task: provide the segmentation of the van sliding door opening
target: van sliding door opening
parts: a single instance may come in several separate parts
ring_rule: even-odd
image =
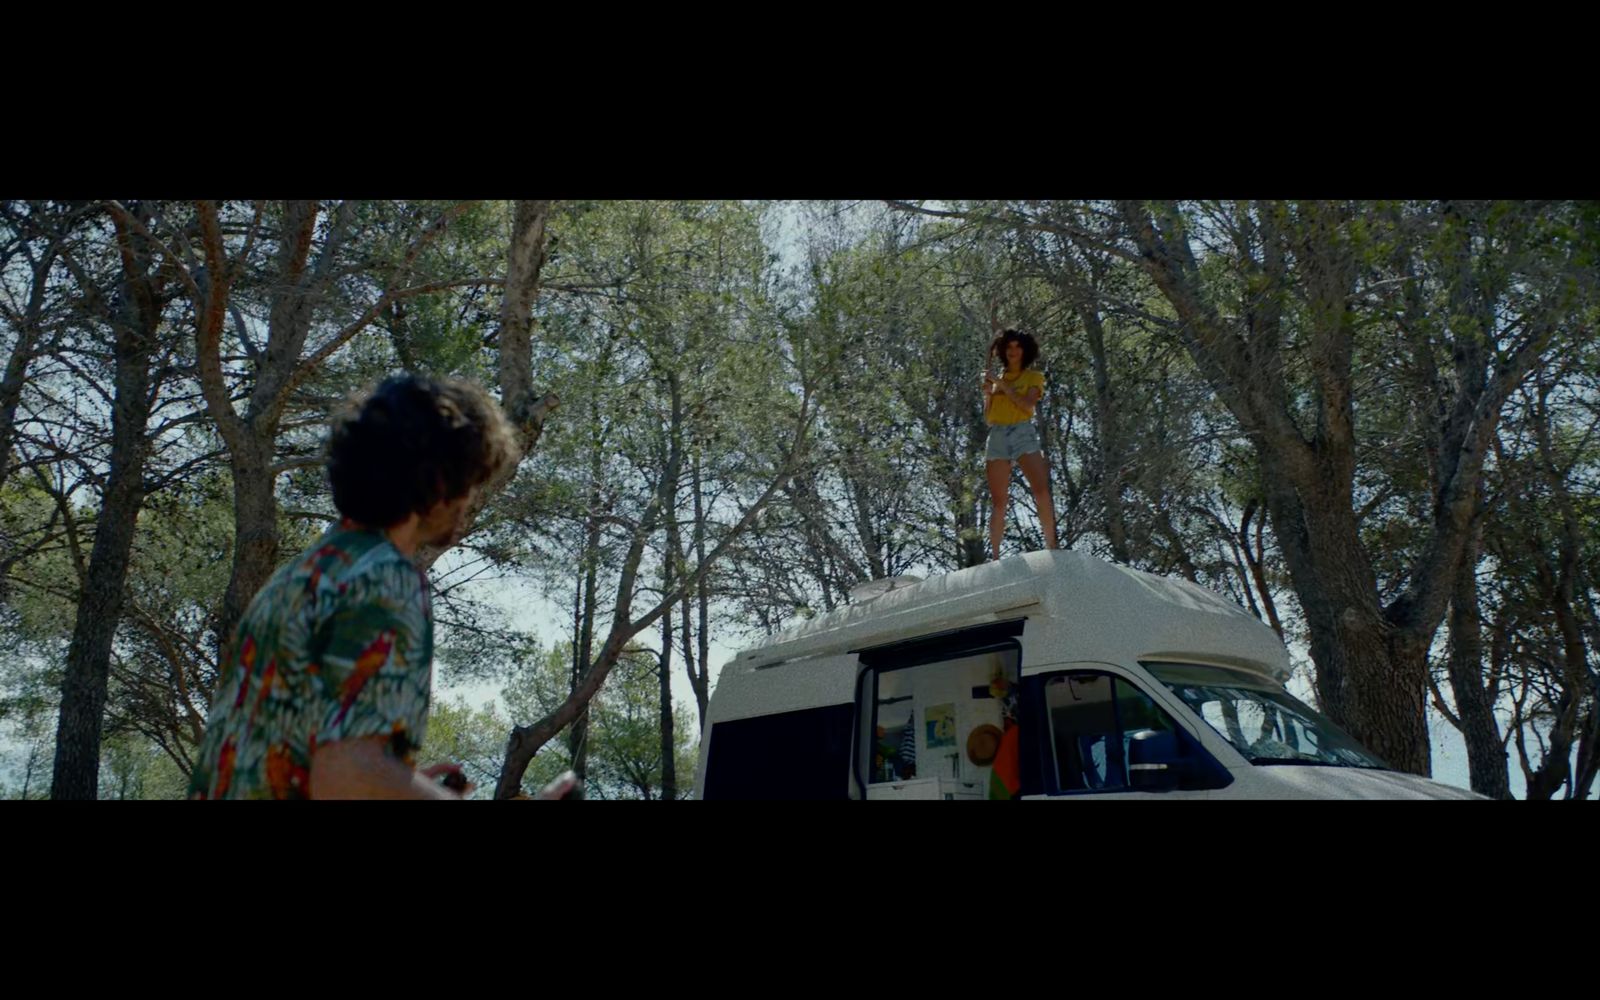
[[[1014,636],[1021,632],[1021,621],[861,651],[862,662],[868,665],[859,688],[860,716],[854,774],[867,799],[969,800],[1012,797],[1021,791],[1017,778],[1019,709],[1020,647]]]

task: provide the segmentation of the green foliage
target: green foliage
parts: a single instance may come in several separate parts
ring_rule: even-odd
[[[589,704],[587,793],[596,799],[660,797],[663,769],[661,753],[659,681],[654,654],[644,649],[627,652],[610,673],[598,696]],[[526,726],[556,709],[567,696],[572,678],[571,646],[559,646],[550,650],[535,668],[506,686],[502,696],[512,719]],[[674,704],[675,776],[679,797],[686,797],[692,787],[698,742],[693,707]],[[572,766],[565,733],[540,751],[527,773],[522,787],[531,793]]]

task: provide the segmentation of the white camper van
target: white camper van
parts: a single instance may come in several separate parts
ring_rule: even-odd
[[[966,799],[1013,798],[1110,799],[1475,798],[1479,795],[1395,771],[1285,689],[1289,656],[1276,635],[1241,608],[1201,587],[1136,571],[1072,551],[1037,551],[883,591],[777,635],[724,666],[709,705],[695,790],[704,799]]]

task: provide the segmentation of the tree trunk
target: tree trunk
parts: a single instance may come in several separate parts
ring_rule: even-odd
[[[658,667],[660,707],[659,713],[662,765],[661,798],[666,801],[676,800],[677,794],[677,778],[675,768],[675,737],[671,687],[672,625],[672,613],[670,609],[662,614],[662,646]],[[668,578],[664,584],[663,591],[670,589],[670,572],[663,574]]]
[[[235,630],[254,596],[275,571],[279,557],[278,507],[271,468],[273,445],[271,436],[264,440],[251,433],[232,457],[235,538],[231,573],[215,625],[220,652],[219,667],[225,667],[231,660]]]
[[[87,204],[63,218],[51,218],[48,209],[38,203],[29,204],[27,216],[18,215],[13,204],[0,205],[0,212],[21,239],[21,248],[27,259],[29,274],[27,298],[20,311],[12,308],[15,300],[0,305],[0,312],[14,329],[16,338],[0,381],[0,482],[10,476],[16,415],[31,363],[37,358],[44,338],[43,321],[51,284],[48,278],[59,257],[65,262],[82,285],[90,283],[64,246],[76,233],[82,214],[91,210]],[[47,238],[49,242],[43,252],[36,256],[26,247],[32,238]],[[83,288],[92,301],[96,298],[91,288]]]
[[[1573,797],[1577,799],[1587,799],[1600,769],[1600,736],[1600,681],[1592,684],[1588,711],[1579,741]]]
[[[1473,791],[1495,799],[1512,799],[1509,784],[1509,760],[1493,708],[1493,702],[1484,682],[1482,628],[1476,573],[1482,541],[1482,524],[1473,533],[1457,573],[1449,622],[1450,645],[1447,668],[1462,735],[1467,747],[1470,785]]]
[[[30,742],[29,751],[25,767],[24,782],[21,793],[21,800],[27,800],[31,786],[31,782],[38,764],[38,743]]]
[[[876,580],[887,576],[883,542],[873,524],[871,508],[864,485],[857,475],[846,473],[847,486],[850,497],[854,528],[866,559],[869,579]]]
[[[1125,565],[1131,563],[1126,523],[1122,508],[1122,460],[1118,419],[1105,347],[1103,325],[1097,308],[1091,304],[1081,304],[1077,311],[1083,323],[1090,349],[1094,373],[1098,476],[1107,533],[1114,561]]]
[[[35,347],[38,337],[37,319],[43,297],[44,279],[36,273],[34,284],[36,291],[31,294],[26,317],[16,332],[17,339],[0,380],[0,482],[9,477],[12,465],[15,416],[26,380],[28,368],[35,356]]]
[[[576,642],[572,692],[578,691],[593,666],[593,641],[596,610],[601,533],[601,485],[603,472],[602,453],[603,441],[598,436],[590,443],[589,500],[590,515],[586,522],[582,560],[584,570],[580,602],[581,618]],[[586,703],[573,721],[568,737],[572,768],[580,779],[587,776],[589,713]],[[600,427],[598,401],[591,398],[591,426],[597,435]]]
[[[709,696],[709,634],[708,629],[710,594],[709,574],[702,574],[696,585],[698,608],[698,663],[690,662],[688,666],[698,714],[698,732],[703,735]],[[691,464],[692,496],[694,515],[694,542],[697,565],[705,564],[705,516],[699,451],[695,450]]]
[[[1279,477],[1270,477],[1266,490],[1268,511],[1308,625],[1311,655],[1317,667],[1316,689],[1322,711],[1395,768],[1426,776],[1431,770],[1431,756],[1426,723],[1427,646],[1389,623],[1377,602],[1377,588],[1369,560],[1356,531],[1353,512],[1343,494],[1310,496],[1314,504],[1302,506],[1302,493]]]
[[[990,511],[986,481],[979,489],[973,489],[971,477],[958,475],[945,480],[945,492],[949,502],[955,528],[954,555],[957,570],[983,564],[988,559],[987,519],[982,512]],[[983,499],[970,503],[965,502],[967,493]]]
[[[1268,623],[1281,640],[1284,636],[1284,629],[1265,576],[1263,531],[1265,516],[1257,520],[1253,544],[1250,535],[1250,523],[1261,504],[1260,499],[1252,499],[1247,504],[1242,515],[1238,533],[1239,544],[1248,567],[1255,591],[1267,616]]]
[[[120,619],[137,518],[144,496],[143,473],[149,445],[146,433],[151,408],[150,371],[162,309],[149,278],[151,259],[142,242],[117,223],[117,234],[123,260],[122,314],[114,317],[115,382],[109,474],[67,656],[57,732],[51,798],[56,799],[93,799],[97,797],[101,739],[113,640]]]
[[[581,621],[574,652],[574,664],[571,691],[576,692],[581,686],[591,667],[597,584],[598,543],[599,525],[592,517],[587,534],[584,559],[585,566],[581,600]],[[569,754],[574,772],[582,779],[587,773],[589,711],[586,703],[574,720],[568,735]]]
[[[16,451],[14,445],[15,421],[29,367],[36,356],[36,350],[41,339],[41,322],[48,284],[48,275],[55,259],[58,242],[54,242],[42,258],[31,262],[31,275],[27,303],[20,314],[8,308],[4,309],[5,317],[15,329],[15,341],[0,382],[0,484],[10,478]],[[11,538],[0,533],[0,603],[9,599],[10,584],[6,578],[15,557]]]
[[[678,576],[677,568],[682,558],[681,535],[679,526],[678,489],[682,471],[683,445],[683,409],[681,385],[677,372],[671,370],[667,375],[670,398],[670,412],[662,486],[659,492],[666,533],[662,572],[662,593],[664,599],[671,599]],[[662,614],[662,641],[659,674],[662,775],[661,798],[670,802],[677,797],[674,726],[671,688],[672,610],[669,604]],[[687,608],[688,592],[685,588],[680,598],[682,605]],[[685,615],[684,628],[688,629],[688,621]]]
[[[1534,414],[1541,475],[1558,511],[1556,559],[1541,558],[1534,575],[1535,588],[1552,614],[1561,643],[1554,678],[1560,692],[1555,704],[1549,744],[1538,769],[1528,787],[1528,800],[1550,799],[1562,785],[1573,782],[1572,748],[1576,740],[1582,756],[1582,739],[1592,720],[1580,724],[1580,712],[1595,684],[1581,625],[1582,610],[1578,597],[1584,541],[1583,523],[1576,510],[1551,439],[1551,420],[1545,404],[1550,388],[1541,378]],[[1577,790],[1574,786],[1569,793],[1575,798]],[[1591,707],[1591,716],[1600,707]]]
[[[589,708],[586,703],[572,723],[568,735],[568,747],[572,770],[580,780],[587,778],[587,771],[589,718]]]

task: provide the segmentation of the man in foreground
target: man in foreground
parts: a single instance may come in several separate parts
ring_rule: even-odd
[[[190,798],[364,798],[457,799],[464,796],[436,779],[458,769],[449,764],[416,772],[415,755],[425,736],[432,678],[433,628],[427,575],[410,561],[421,546],[446,547],[459,540],[477,490],[518,455],[511,429],[492,398],[469,383],[408,375],[389,378],[361,403],[333,420],[326,465],[340,519],[309,549],[279,568],[249,604],[229,647],[190,784]],[[568,775],[539,796],[561,799],[574,785]]]

